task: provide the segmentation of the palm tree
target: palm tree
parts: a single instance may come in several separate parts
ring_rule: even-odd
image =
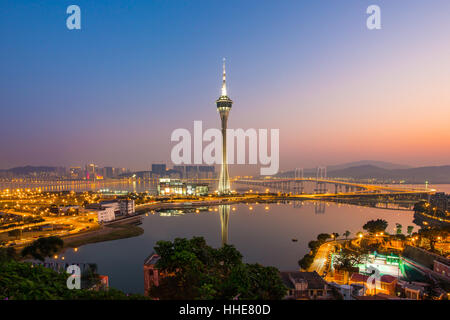
[[[350,236],[351,232],[347,230],[348,231],[345,231],[344,235],[347,241],[348,236]]]
[[[401,234],[402,232],[402,225],[398,223],[396,223],[396,234]]]
[[[335,242],[339,236],[339,234],[337,233],[332,233],[332,238],[334,238]]]
[[[410,237],[414,228],[414,226],[408,226],[407,229],[407,233]]]

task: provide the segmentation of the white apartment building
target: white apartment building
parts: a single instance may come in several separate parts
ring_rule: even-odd
[[[134,200],[130,200],[126,199],[128,200],[121,200],[119,201],[120,213],[123,216],[127,215],[131,215],[135,213],[135,202]]]
[[[103,208],[97,211],[98,221],[100,223],[107,222],[115,220],[115,212],[113,207],[103,207]]]
[[[114,210],[115,214],[120,214],[120,210],[119,203],[116,201],[112,201],[108,202],[103,202],[102,201],[101,206],[107,208],[112,208]]]

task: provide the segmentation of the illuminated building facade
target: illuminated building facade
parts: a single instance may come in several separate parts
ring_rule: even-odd
[[[203,195],[207,195],[209,191],[209,186],[205,183],[189,183],[183,182],[179,179],[175,179],[161,178],[158,185],[158,195],[177,195],[182,196],[191,195],[198,196]]]

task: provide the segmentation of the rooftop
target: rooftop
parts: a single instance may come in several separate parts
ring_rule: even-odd
[[[147,257],[144,261],[144,265],[155,265],[158,261],[160,258],[160,256],[154,253],[151,254],[151,255]]]
[[[299,283],[305,281],[306,281],[308,285],[308,289],[324,289],[327,283],[317,272],[311,272],[289,271],[281,272],[280,271],[280,275],[283,282],[288,288],[295,288],[295,283]]]
[[[369,277],[370,276],[358,273],[353,273],[350,279],[350,280],[354,282],[367,282],[367,281]],[[380,281],[386,283],[391,283],[397,279],[396,277],[389,275],[383,275],[380,277]]]

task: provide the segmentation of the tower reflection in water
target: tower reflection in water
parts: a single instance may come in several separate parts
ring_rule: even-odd
[[[229,218],[231,206],[229,205],[219,205],[219,209],[221,225],[221,233],[222,245],[227,244],[228,242],[228,230]]]

